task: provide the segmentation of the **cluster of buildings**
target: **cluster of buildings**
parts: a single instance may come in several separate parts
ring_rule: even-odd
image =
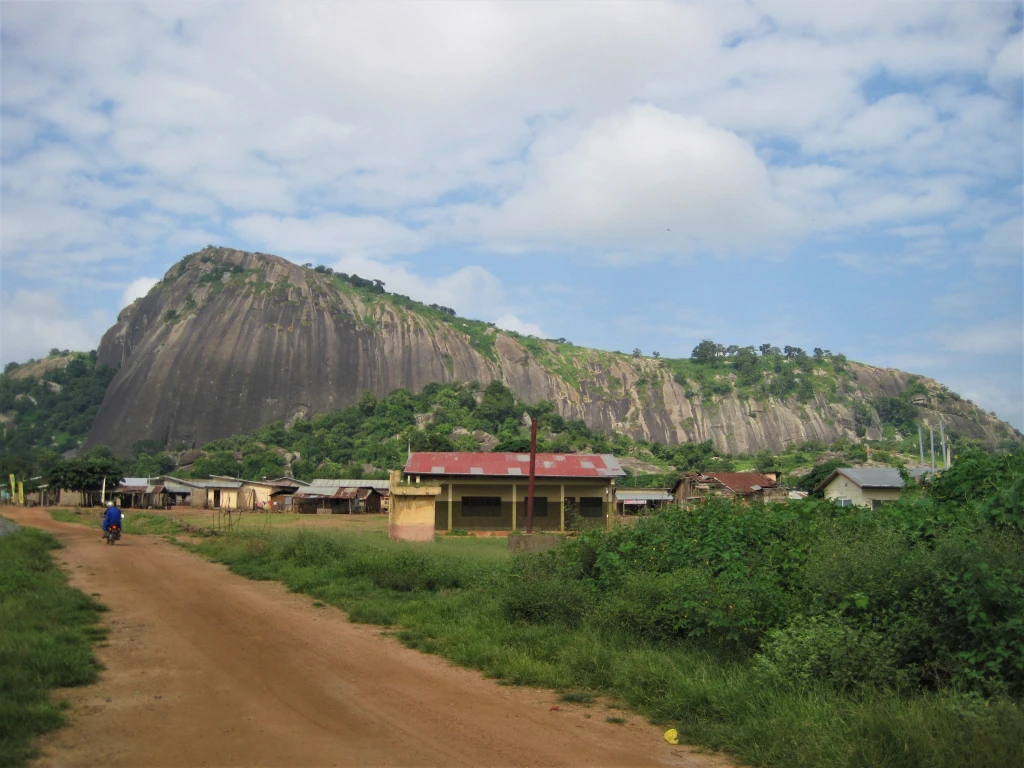
[[[291,477],[254,481],[214,475],[208,479],[184,479],[167,476],[150,478],[125,478],[118,487],[107,492],[121,507],[141,509],[168,509],[174,507],[189,507],[205,509],[332,514],[380,513],[388,511],[389,481],[361,479],[318,479],[308,483]],[[88,505],[91,501],[78,492],[61,491],[57,504],[73,506]]]
[[[162,509],[174,507],[287,512],[311,514],[352,514],[389,512],[396,493],[407,510],[416,509],[417,536],[425,538],[437,531],[518,531],[526,527],[530,454],[521,453],[448,452],[411,452],[403,472],[395,472],[390,480],[344,479],[317,479],[308,483],[291,477],[255,481],[216,476],[198,480],[171,477],[127,478],[111,494],[123,507]],[[683,472],[671,488],[644,489],[621,486],[627,475],[613,455],[537,453],[536,458],[532,518],[533,530],[554,531],[608,524],[613,519],[673,505],[694,504],[713,497],[725,497],[747,502],[774,502],[805,495],[784,488],[775,473],[737,472]],[[834,470],[817,488],[842,506],[856,505],[876,508],[897,498],[905,483],[896,468],[847,468]],[[58,503],[72,505],[88,502],[63,491]]]

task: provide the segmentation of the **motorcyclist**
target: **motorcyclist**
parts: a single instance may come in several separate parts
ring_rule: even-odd
[[[103,533],[106,534],[111,525],[116,525],[121,530],[123,516],[120,510],[115,504],[112,499],[107,503],[107,507],[103,523]]]

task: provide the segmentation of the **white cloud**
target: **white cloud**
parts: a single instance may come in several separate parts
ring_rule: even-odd
[[[516,332],[524,335],[535,336],[541,338],[546,338],[547,336],[540,326],[534,323],[525,322],[514,314],[510,313],[505,313],[498,318],[495,323],[498,327],[507,330]]]
[[[680,253],[703,249],[743,248],[796,233],[800,225],[797,217],[774,197],[766,168],[751,146],[733,133],[709,126],[703,119],[683,117],[649,105],[637,105],[620,114],[598,120],[570,146],[538,150],[533,158],[534,169],[521,190],[496,211],[481,213],[481,230],[500,239],[562,245],[586,245],[610,250],[626,248]]]
[[[349,255],[339,259],[333,264],[334,269],[366,278],[383,280],[389,292],[405,295],[427,304],[435,303],[455,309],[462,316],[487,320],[492,320],[503,311],[505,304],[504,289],[500,280],[486,269],[475,265],[465,266],[449,274],[436,277],[425,276],[411,270],[408,264],[384,262],[360,255]]]
[[[5,301],[0,309],[0,358],[3,362],[20,361],[45,356],[51,348],[56,348],[83,351],[94,349],[110,318],[106,311],[99,309],[75,312],[73,307],[68,307],[46,292],[21,289],[16,292],[10,301]]]
[[[121,298],[121,308],[127,307],[136,300],[148,294],[151,289],[159,282],[159,278],[144,277],[140,277],[131,282],[125,289]]]
[[[991,83],[998,87],[1016,87],[1019,91],[1021,78],[1024,74],[1024,45],[1022,45],[1022,33],[1019,32],[1009,38],[994,59],[988,75]]]

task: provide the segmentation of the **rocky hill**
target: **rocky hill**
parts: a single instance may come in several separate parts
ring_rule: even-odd
[[[670,360],[582,348],[562,341],[542,340],[502,331],[487,323],[460,318],[444,307],[428,306],[385,291],[379,283],[301,266],[272,255],[209,247],[175,264],[149,294],[123,310],[98,347],[98,362],[120,368],[108,390],[86,445],[105,444],[124,454],[136,440],[151,439],[165,445],[198,445],[280,420],[287,422],[351,405],[365,389],[380,396],[400,387],[416,391],[431,382],[502,380],[523,403],[550,400],[565,419],[581,419],[593,429],[671,444],[711,440],[721,452],[752,453],[813,439],[828,443],[839,437],[878,437],[885,419],[877,407],[878,399],[901,397],[912,404],[917,419],[990,444],[1021,435],[933,380],[829,357],[793,362],[777,354],[752,385],[727,358],[702,367],[689,360]]]

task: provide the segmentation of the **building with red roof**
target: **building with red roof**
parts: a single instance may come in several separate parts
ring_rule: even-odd
[[[480,530],[513,531],[525,529],[530,459],[529,453],[423,452],[410,454],[404,472],[405,482],[441,486],[435,501],[435,530]],[[537,453],[536,458],[533,524],[536,530],[566,530],[567,526],[603,525],[613,520],[615,481],[626,474],[612,455]]]

